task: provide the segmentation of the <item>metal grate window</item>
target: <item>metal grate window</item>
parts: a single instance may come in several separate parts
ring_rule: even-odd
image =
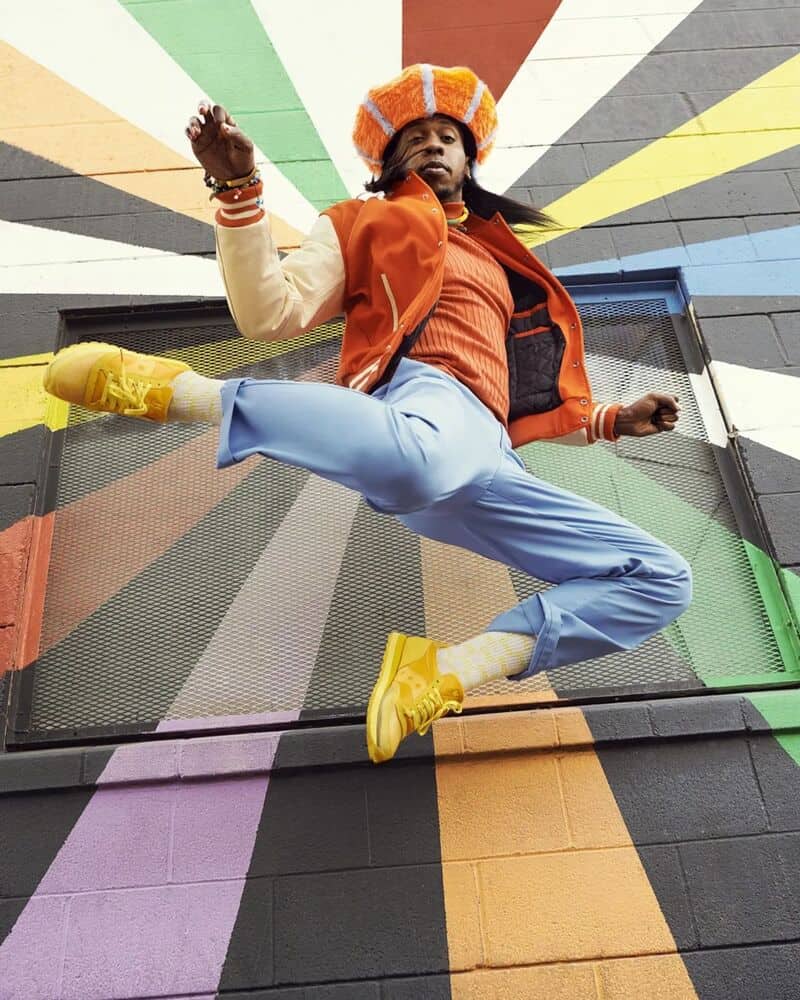
[[[12,740],[20,744],[57,739],[345,717],[363,712],[388,630],[397,629],[457,642],[480,630],[499,610],[545,586],[541,582],[470,554],[415,537],[390,518],[378,515],[347,490],[270,460],[255,459],[219,473],[214,466],[216,431],[201,426],[148,424],[71,409],[67,428],[55,434],[51,483],[55,522],[38,661],[15,680]],[[472,696],[474,705],[681,691],[728,685],[787,681],[787,671],[740,523],[748,515],[735,480],[720,474],[727,459],[709,440],[692,384],[699,378],[696,348],[687,347],[686,326],[665,294],[599,294],[573,290],[584,319],[587,361],[596,399],[631,399],[654,387],[677,393],[683,406],[680,434],[578,448],[536,442],[520,451],[531,473],[596,500],[636,522],[680,551],[695,569],[695,600],[685,616],[637,650],[563,668],[522,683],[494,682]],[[332,380],[342,325],[330,323],[291,343],[263,344],[242,340],[228,321],[175,315],[128,329],[75,327],[71,340],[107,338],[122,346],[179,357],[207,375]]]

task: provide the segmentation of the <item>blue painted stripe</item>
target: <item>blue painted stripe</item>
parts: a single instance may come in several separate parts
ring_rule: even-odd
[[[800,295],[800,225],[773,230],[629,255],[620,258],[600,260],[558,268],[557,273],[563,276],[614,271],[631,271],[675,267],[683,268],[688,291],[694,295],[778,296],[785,295]]]

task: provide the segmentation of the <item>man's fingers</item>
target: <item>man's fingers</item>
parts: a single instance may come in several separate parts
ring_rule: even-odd
[[[679,412],[680,408],[678,404],[679,400],[677,396],[670,394],[658,392],[653,392],[649,394],[651,399],[655,402],[659,410],[664,409],[673,412]]]

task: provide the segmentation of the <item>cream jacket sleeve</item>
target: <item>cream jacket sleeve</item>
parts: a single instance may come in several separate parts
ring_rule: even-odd
[[[268,341],[294,338],[343,312],[345,269],[337,235],[329,218],[321,215],[299,248],[280,259],[270,232],[268,218],[266,214],[260,221],[240,227],[215,226],[217,257],[231,313],[240,332],[246,338]]]

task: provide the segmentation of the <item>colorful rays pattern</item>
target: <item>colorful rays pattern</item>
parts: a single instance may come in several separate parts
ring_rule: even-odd
[[[202,95],[227,104],[257,141],[281,245],[295,246],[321,206],[359,190],[364,174],[348,142],[354,110],[368,87],[416,61],[471,64],[498,97],[502,131],[482,181],[550,208],[566,231],[538,249],[558,270],[613,273],[680,266],[712,354],[709,369],[689,373],[705,437],[683,435],[693,458],[730,448],[726,430],[736,428],[745,458],[763,448],[781,456],[783,482],[798,482],[797,342],[791,318],[800,308],[797,262],[797,31],[791,7],[729,13],[699,2],[624,0],[602,15],[588,0],[498,0],[487,25],[487,4],[398,0],[281,3],[201,0],[93,0],[86,25],[76,25],[76,4],[0,4],[4,106],[0,128],[2,488],[0,666],[24,666],[41,653],[35,595],[18,606],[18,584],[27,575],[27,595],[43,594],[50,557],[137,498],[119,553],[108,553],[80,594],[65,594],[43,627],[55,649],[127,590],[144,605],[176,568],[212,559],[226,574],[196,600],[184,625],[193,670],[148,716],[162,733],[198,713],[200,681],[219,680],[224,663],[263,655],[248,644],[247,626],[257,614],[267,633],[303,616],[291,651],[294,705],[346,703],[332,654],[373,662],[378,651],[331,634],[323,613],[332,603],[358,621],[347,582],[384,557],[411,586],[380,589],[379,626],[435,630],[451,622],[447,573],[477,585],[462,625],[515,600],[526,583],[466,555],[452,557],[385,527],[378,559],[364,545],[370,513],[338,489],[264,465],[189,484],[214,455],[211,436],[186,429],[139,450],[136,428],[118,428],[127,464],[102,471],[107,440],[100,425],[45,406],[38,379],[57,337],[58,310],[165,305],[220,296],[206,194],[183,137],[183,124]],[[0,981],[10,999],[203,996],[305,983],[307,997],[485,999],[503,996],[598,1000],[752,1000],[758,993],[792,996],[797,964],[796,931],[798,748],[796,699],[762,693],[725,706],[715,723],[726,740],[662,742],[678,726],[686,734],[707,709],[693,701],[678,721],[653,706],[529,713],[447,721],[398,768],[304,768],[294,733],[151,744],[46,757],[49,783],[63,772],[63,791],[4,798]],[[688,497],[631,457],[604,453],[580,472],[584,487],[644,518],[671,512],[707,555],[738,545],[764,573],[770,561],[714,511],[716,497]],[[252,345],[245,359],[228,326],[174,348],[218,375],[246,367],[296,377],[325,375],[334,329],[284,352]],[[32,510],[39,458],[48,439],[67,438],[74,470],[93,460],[92,488],[62,479],[63,506]],[[138,547],[137,527],[151,519],[161,482],[179,498],[170,534]],[[324,516],[332,526],[308,560],[288,564],[297,527]],[[357,727],[322,738],[321,762],[359,763]],[[159,665],[138,633],[132,645],[142,676],[134,701],[152,697]],[[663,640],[658,655],[700,685],[675,635]],[[547,477],[574,476],[542,447],[529,457]],[[262,515],[231,541],[231,516],[258,506]],[[672,367],[646,356],[633,374],[672,377]],[[779,733],[732,739],[737,711],[751,732],[773,726]],[[800,608],[798,578],[789,568],[781,574],[787,598]],[[229,690],[231,715],[215,725],[251,724]],[[91,688],[99,677],[75,671],[62,682]],[[608,745],[615,733],[638,740],[636,752]],[[292,723],[299,712],[275,709],[272,724]],[[543,684],[535,697],[553,701],[560,692]],[[726,421],[710,425],[718,398]]]

